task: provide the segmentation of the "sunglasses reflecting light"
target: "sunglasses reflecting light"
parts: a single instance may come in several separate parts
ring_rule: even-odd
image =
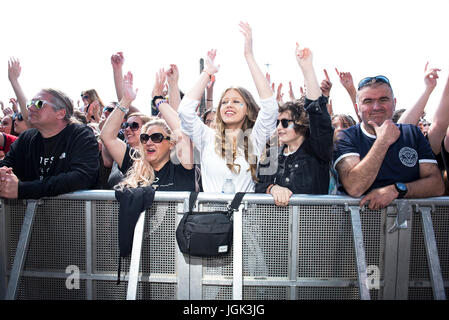
[[[288,128],[289,126],[289,122],[294,122],[293,120],[284,119],[278,120],[277,119],[276,126],[277,128],[279,125],[280,122],[283,128]]]
[[[27,103],[27,109],[29,109],[33,106],[38,110],[44,107],[44,104],[49,104],[53,106],[55,106],[55,105],[47,101],[41,100],[32,100]]]
[[[170,140],[170,137],[166,137],[161,133],[154,133],[150,135],[146,134],[147,133],[142,133],[140,136],[140,140],[142,144],[145,144],[150,140],[150,138],[153,143],[161,143],[164,139],[169,140]]]
[[[388,78],[382,75],[377,75],[379,76],[371,77],[367,77],[361,80],[358,85],[358,90],[367,85],[367,84],[381,82],[379,83],[384,83],[391,87],[390,82]]]
[[[138,130],[140,126],[139,123],[135,121],[130,123],[126,122],[122,124],[122,129],[125,129],[129,127],[132,131],[134,131]]]

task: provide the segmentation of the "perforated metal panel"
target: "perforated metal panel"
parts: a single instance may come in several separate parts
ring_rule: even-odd
[[[86,289],[84,280],[79,280],[79,289],[67,289],[64,278],[54,278],[32,277],[26,277],[22,276],[18,296],[17,298],[23,300],[86,300]]]
[[[347,278],[356,279],[357,277],[354,260],[355,255],[353,247],[350,213],[344,211],[344,206],[301,206],[299,213],[299,232],[298,255],[299,259],[298,268],[298,277],[323,278]]]
[[[32,232],[25,266],[23,270],[48,270],[64,272],[68,266],[74,265],[78,267],[81,272],[85,270],[86,253],[85,244],[85,209],[84,201],[51,199],[43,201],[38,207]],[[25,209],[22,201],[18,201],[16,210],[11,210],[10,221],[10,234],[11,238],[10,249],[10,260],[11,266],[13,261],[16,248],[22,225]]]
[[[410,281],[423,281],[429,283],[430,281],[430,277],[424,240],[421,213],[414,213],[413,218],[412,234],[410,260],[409,277]],[[436,206],[431,215],[435,236],[441,270],[444,281],[449,281],[449,207],[443,206]],[[424,299],[422,300],[432,299],[432,288],[409,288],[409,298],[412,299]]]
[[[358,288],[338,288],[316,287],[303,287],[301,288],[297,288],[297,296],[299,300],[346,300],[359,299]]]

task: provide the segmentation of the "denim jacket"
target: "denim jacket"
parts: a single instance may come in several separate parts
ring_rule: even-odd
[[[286,145],[280,146],[278,153],[275,148],[270,149],[269,153],[273,154],[277,154],[277,158],[270,158],[265,164],[261,162],[258,173],[258,177],[259,181],[256,185],[256,192],[261,193],[265,193],[268,186],[272,184],[276,184],[288,188],[295,194],[328,194],[329,182],[329,171],[332,158],[333,138],[334,129],[332,126],[331,119],[327,110],[327,97],[322,96],[314,101],[306,99],[305,104],[305,109],[308,114],[310,123],[309,134],[300,147],[293,153],[288,155],[284,155],[284,150]],[[273,174],[263,174],[270,165],[278,170]]]

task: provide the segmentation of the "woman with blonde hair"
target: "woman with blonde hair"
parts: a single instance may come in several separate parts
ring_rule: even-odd
[[[139,142],[129,154],[132,164],[122,181],[116,185],[116,189],[121,190],[128,188],[144,187],[150,185],[155,189],[159,191],[195,191],[195,172],[192,161],[188,161],[191,157],[190,141],[177,142],[175,132],[179,127],[179,121],[165,120],[153,117],[142,126],[139,136]],[[130,72],[124,78],[124,96],[117,109],[113,111],[108,120],[114,116],[114,112],[125,112],[136,96],[136,92],[133,89],[133,78]],[[162,91],[165,78],[162,71],[158,73],[156,83],[152,94],[156,96]],[[162,114],[170,113],[175,114],[166,100],[161,100],[158,107]],[[175,149],[178,144],[184,147],[183,156],[174,157],[180,162],[171,161],[171,152]],[[101,132],[107,127],[108,121]]]
[[[235,188],[235,192],[253,192],[255,188],[256,175],[258,160],[264,149],[266,142],[275,130],[278,111],[278,105],[268,82],[255,61],[252,48],[252,32],[249,24],[240,22],[240,30],[245,38],[244,54],[261,100],[261,109],[257,104],[252,96],[245,88],[233,87],[226,89],[219,101],[216,116],[216,128],[212,129],[205,125],[196,114],[195,110],[208,83],[219,68],[213,63],[217,52],[213,50],[208,52],[205,67],[194,87],[185,95],[178,109],[182,129],[190,138],[201,153],[201,166],[203,190],[207,192],[221,192],[225,181],[231,177]]]

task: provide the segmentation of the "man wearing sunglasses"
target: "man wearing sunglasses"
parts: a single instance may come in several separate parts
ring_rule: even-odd
[[[358,86],[357,95],[357,105],[362,122],[339,133],[334,152],[334,167],[338,172],[342,190],[351,196],[356,197],[363,197],[359,205],[369,204],[369,208],[373,210],[384,208],[397,198],[419,198],[443,195],[444,185],[433,154],[429,144],[417,127],[412,125],[394,124],[392,118],[396,103],[390,81],[384,76],[362,78]]]
[[[0,197],[11,198],[37,199],[46,196],[53,196],[78,190],[91,188],[96,184],[99,168],[98,145],[93,132],[89,127],[71,122],[73,111],[72,101],[61,91],[53,89],[43,89],[29,102],[27,107],[29,124],[34,128],[25,131],[19,137],[16,142],[12,144],[9,152],[0,163]]]

